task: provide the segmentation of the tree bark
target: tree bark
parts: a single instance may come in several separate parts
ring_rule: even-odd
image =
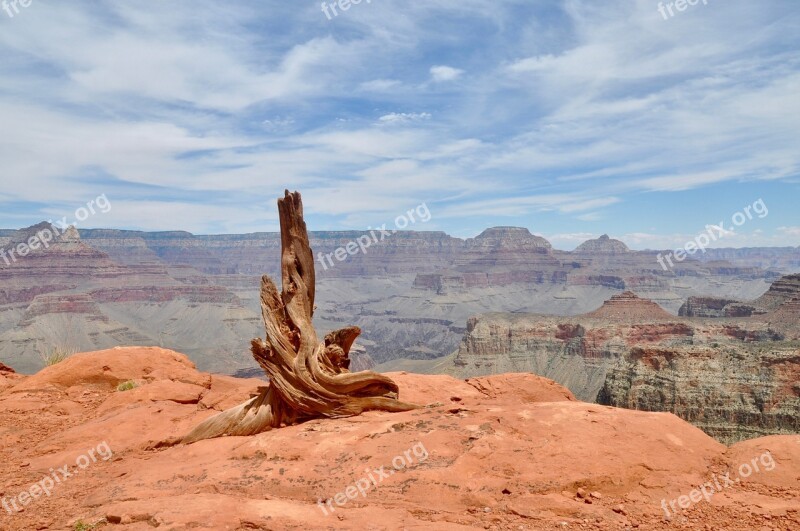
[[[269,378],[269,386],[259,388],[259,393],[248,401],[204,421],[181,440],[187,444],[211,438],[229,435],[240,436],[251,435],[314,418],[333,418],[357,415],[367,410],[406,411],[421,407],[399,401],[399,388],[389,377],[369,371],[349,373],[349,350],[361,331],[354,326],[331,332],[320,343],[312,323],[315,294],[315,267],[303,213],[302,201],[299,192],[290,193],[286,190],[284,198],[278,200],[282,249],[281,261],[282,289],[281,293],[266,274],[261,281],[261,306],[267,341],[255,338],[251,343],[252,354]]]

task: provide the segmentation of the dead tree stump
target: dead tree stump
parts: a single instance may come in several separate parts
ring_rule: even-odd
[[[349,373],[349,350],[360,332],[358,327],[348,327],[327,334],[321,343],[312,324],[315,295],[315,272],[313,256],[303,215],[302,201],[299,192],[290,193],[286,190],[284,198],[278,200],[282,249],[281,261],[282,289],[280,293],[271,279],[265,275],[261,281],[261,305],[267,340],[255,339],[251,342],[252,355],[269,377],[269,385],[259,389],[259,393],[248,401],[204,421],[181,440],[187,444],[214,437],[251,435],[314,418],[355,416],[367,410],[406,411],[420,407],[399,401],[399,387],[388,377],[369,371]]]

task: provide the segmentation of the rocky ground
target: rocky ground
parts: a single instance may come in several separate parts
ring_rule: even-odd
[[[199,373],[185,355],[162,349],[136,347],[78,355],[26,378],[0,367],[0,501],[11,510],[0,510],[0,530],[74,529],[375,529],[670,529],[787,530],[800,528],[800,436],[770,436],[727,447],[671,414],[630,411],[581,402],[556,383],[526,373],[466,379],[393,373],[403,399],[428,406],[408,413],[369,413],[355,418],[313,421],[251,437],[210,440],[187,446],[166,447],[162,442],[182,434],[210,415],[244,400],[263,382]],[[707,501],[694,489],[704,483],[720,490]]]

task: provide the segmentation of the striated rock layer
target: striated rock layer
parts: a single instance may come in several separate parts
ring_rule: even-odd
[[[671,320],[675,317],[667,312],[657,304],[651,301],[639,298],[635,293],[629,291],[612,297],[596,310],[587,314],[586,317],[593,319],[599,319],[611,321],[624,321],[628,322],[635,321],[656,321]]]
[[[458,348],[468,317],[485,312],[526,312],[571,315],[585,313],[613,295],[629,290],[655,301],[674,314],[689,295],[758,298],[777,273],[738,263],[686,260],[667,272],[657,261],[658,251],[630,251],[621,241],[603,237],[586,242],[573,252],[554,250],[548,241],[521,227],[494,227],[470,239],[453,238],[442,232],[390,231],[387,235],[376,230],[370,246],[353,254],[344,251],[371,231],[314,232],[310,233],[320,291],[314,325],[325,331],[355,323],[365,331],[362,339],[375,363],[382,364],[401,358],[424,361],[448,355]],[[40,353],[55,345],[68,344],[77,350],[95,350],[122,344],[159,345],[185,351],[204,369],[229,373],[256,368],[242,342],[258,333],[260,308],[258,289],[261,274],[277,275],[281,242],[277,233],[201,236],[179,231],[153,233],[95,229],[66,232],[46,250],[35,251],[7,267],[0,258],[0,358],[25,373],[41,368]],[[0,246],[7,247],[51,226],[45,223],[19,231],[0,230]]]
[[[464,377],[515,371],[529,371],[554,380],[568,387],[581,399],[611,405],[651,411],[669,411],[694,424],[720,440],[729,442],[770,434],[800,433],[800,328],[800,301],[790,301],[771,314],[747,319],[689,319],[672,316],[650,301],[643,300],[628,292],[612,298],[596,311],[578,317],[563,317],[523,314],[489,314],[469,319],[467,332],[447,372]]]
[[[722,260],[743,265],[784,272],[797,272],[800,268],[800,247],[773,247],[765,248],[716,248],[706,249],[706,252],[696,255],[698,259],[705,261],[718,261]]]
[[[702,297],[692,296],[680,307],[678,315],[684,317],[706,317],[710,318],[729,317],[750,317],[755,311],[754,307],[745,305],[733,299],[710,297]]]
[[[675,264],[671,270],[664,270],[657,260],[657,251],[630,251],[623,242],[605,236],[583,243],[574,252],[555,251],[547,240],[520,227],[493,227],[472,238],[462,240],[441,232],[404,230],[385,234],[378,231],[342,231],[310,232],[310,243],[316,254],[319,278],[351,278],[361,276],[419,274],[416,288],[442,291],[442,285],[461,290],[477,287],[503,286],[522,283],[586,285],[639,290],[670,291],[676,278],[730,277],[751,280],[765,278],[773,279],[775,274],[753,266],[740,267],[732,263],[721,261],[706,264],[694,259]],[[139,264],[158,262],[174,265],[190,265],[203,273],[211,275],[256,275],[278,272],[280,241],[278,233],[258,233],[238,235],[195,235],[180,231],[153,233],[99,229],[81,231],[82,238],[120,263]],[[337,250],[365,236],[370,236],[370,245],[363,251],[358,249],[340,261],[333,256]]]
[[[625,243],[619,240],[610,238],[609,236],[604,234],[597,239],[587,241],[578,246],[574,251],[576,254],[593,253],[609,253],[613,254],[618,253],[628,253],[630,250]]]
[[[717,348],[707,344],[676,349],[657,346],[636,346],[608,370],[603,387],[597,399],[598,403],[639,410],[672,412],[723,442],[734,442],[771,434],[800,434],[800,350],[797,346],[741,345],[735,348],[717,343]]]
[[[352,418],[316,420],[250,437],[230,437],[171,447],[162,444],[219,411],[244,400],[265,382],[199,373],[183,354],[156,348],[121,348],[78,355],[0,391],[0,446],[2,498],[10,510],[0,510],[0,529],[87,529],[96,524],[105,529],[241,529],[277,530],[300,529],[435,529],[443,531],[477,529],[723,529],[741,531],[763,527],[785,531],[800,526],[797,477],[800,473],[799,437],[773,436],[726,447],[672,414],[624,410],[576,401],[570,392],[551,381],[528,374],[508,374],[462,381],[447,376],[393,375],[407,400],[430,405],[425,409],[396,414],[375,412]],[[690,496],[696,487],[728,473],[733,485],[680,509],[676,500]],[[16,512],[21,496],[57,469],[69,473],[49,488],[49,494],[25,498],[23,512]],[[135,388],[119,392],[118,385],[134,381]],[[743,463],[752,470],[739,476]]]
[[[744,302],[730,299],[714,297],[699,297],[695,296],[689,297],[679,310],[679,315],[690,317],[747,317],[755,315],[762,315],[775,310],[791,300],[800,298],[800,274],[794,274],[781,277],[772,283],[766,293],[751,302]]]
[[[767,311],[771,311],[775,310],[785,303],[800,297],[800,274],[785,275],[772,284],[767,292],[753,302],[756,307]]]
[[[247,309],[240,299],[227,288],[210,283],[198,273],[152,260],[138,263],[118,263],[107,254],[85,243],[74,226],[61,231],[46,222],[18,231],[7,232],[3,237],[4,249],[12,249],[38,235],[42,243],[23,256],[6,254],[6,260],[0,259],[0,358],[24,373],[35,371],[42,367],[44,357],[55,348],[72,351],[105,348],[121,344],[178,344],[198,358],[209,370],[232,371],[252,364],[242,346],[242,337],[250,337],[258,331],[258,313]]]

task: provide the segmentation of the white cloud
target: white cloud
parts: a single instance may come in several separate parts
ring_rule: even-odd
[[[295,124],[295,120],[290,117],[280,116],[276,116],[271,119],[266,119],[262,122],[266,129],[272,131],[279,131],[287,128]]]
[[[446,208],[439,216],[444,217],[461,217],[466,212],[479,212],[496,216],[522,216],[535,212],[558,212],[566,214],[578,213],[597,208],[610,205],[619,202],[618,197],[591,198],[579,193],[570,194],[515,195],[517,196],[488,199],[466,202],[456,206]],[[491,188],[491,184],[485,183],[485,190]]]
[[[447,66],[441,65],[439,66],[434,66],[430,68],[430,72],[433,82],[443,82],[457,80],[464,72],[463,70]]]
[[[551,242],[555,247],[560,248],[565,245],[569,247],[574,247],[588,240],[597,238],[600,235],[595,235],[594,233],[582,232],[577,233],[561,233],[549,235],[543,235],[544,238]]]
[[[331,225],[434,200],[450,231],[468,231],[491,216],[506,218],[541,213],[569,225],[556,232],[581,233],[590,223],[614,218],[620,232],[641,230],[668,224],[627,215],[622,205],[639,199],[641,193],[668,198],[725,183],[733,197],[740,182],[788,182],[800,176],[800,153],[795,146],[800,127],[800,56],[797,51],[797,13],[787,3],[738,2],[696,10],[665,23],[650,0],[567,1],[533,6],[528,0],[487,3],[480,0],[431,0],[403,6],[375,2],[330,24],[315,5],[301,6],[270,0],[260,3],[222,3],[210,0],[148,4],[79,0],[29,8],[0,31],[0,120],[6,133],[0,145],[3,219],[18,220],[17,204],[33,210],[81,203],[103,192],[153,213],[153,194],[188,215],[190,203],[208,207],[216,220],[203,226],[220,226],[233,200],[269,203],[285,186],[309,191],[306,198]],[[797,241],[795,230],[776,208],[758,237]],[[250,226],[244,216],[233,216],[228,228]],[[458,31],[441,31],[440,18],[448,16]],[[700,226],[707,221],[703,212],[686,212]]]
[[[397,80],[385,79],[378,79],[360,83],[360,89],[368,92],[385,92],[398,87],[401,85],[401,82]]]
[[[783,235],[791,237],[796,238],[795,244],[800,245],[800,230],[800,226],[782,226],[778,227],[778,231]]]
[[[379,123],[392,124],[406,124],[412,122],[427,120],[431,119],[431,114],[423,112],[424,113],[391,113],[384,115],[379,118]]]

